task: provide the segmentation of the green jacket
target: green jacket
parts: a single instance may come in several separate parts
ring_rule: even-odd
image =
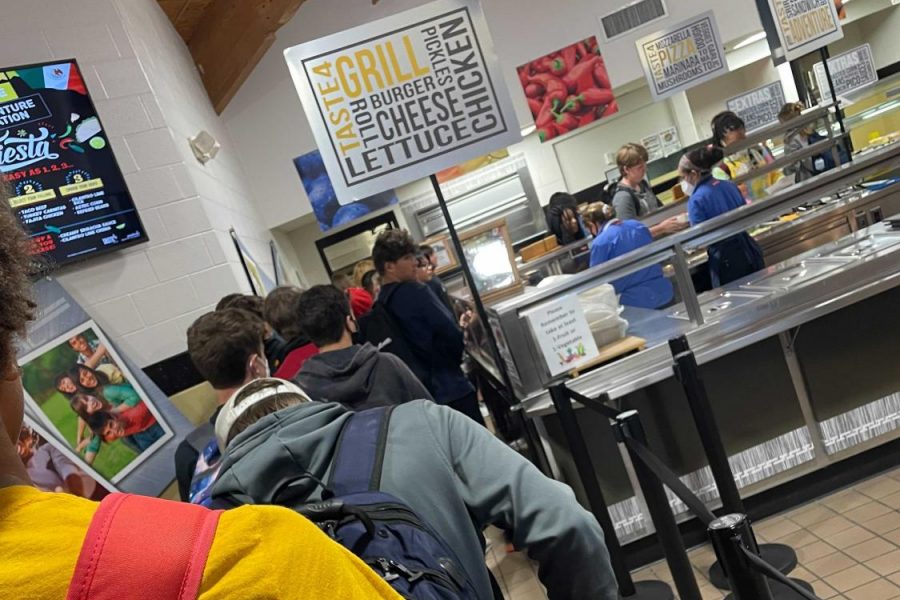
[[[390,422],[380,489],[404,501],[451,546],[481,598],[492,598],[484,556],[482,530],[490,523],[506,531],[513,544],[539,563],[539,576],[551,599],[615,600],[619,595],[601,530],[593,516],[579,505],[569,487],[544,476],[536,467],[467,417],[447,407],[419,400],[395,406]],[[227,447],[213,492],[214,498],[236,494],[250,495],[258,504],[269,503],[275,484],[292,468],[308,472],[323,481],[328,479],[338,436],[350,413],[336,403],[306,403],[266,416],[240,435]],[[306,485],[309,501],[320,500],[320,490],[315,482],[305,478],[298,487]]]

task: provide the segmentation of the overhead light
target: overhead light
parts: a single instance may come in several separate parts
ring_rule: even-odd
[[[522,137],[526,137],[535,131],[536,131],[536,125],[532,124],[521,129],[521,135]]]
[[[759,41],[764,39],[767,37],[765,32],[762,31],[752,35],[735,45],[733,49],[737,50]]]

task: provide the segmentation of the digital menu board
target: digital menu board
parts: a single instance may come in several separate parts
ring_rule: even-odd
[[[0,171],[10,194],[10,205],[30,237],[32,254],[45,257],[50,264],[60,265],[100,253],[148,240],[103,127],[75,60],[0,69]]]

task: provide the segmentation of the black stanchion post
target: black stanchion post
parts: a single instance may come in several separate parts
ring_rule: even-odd
[[[747,514],[728,460],[728,456],[714,415],[713,408],[700,375],[698,364],[685,336],[681,336],[668,341],[675,362],[673,368],[675,376],[682,385],[721,500],[725,511],[729,513]],[[798,564],[796,553],[791,547],[783,544],[765,544],[760,548],[762,558],[784,574],[791,572]],[[709,570],[710,581],[719,589],[729,589],[729,583],[721,563],[717,562]]]
[[[696,427],[699,435],[723,505],[728,512],[744,513],[744,507],[731,471],[726,450],[713,413],[713,409],[699,375],[699,369],[694,355],[687,346],[686,338],[682,337],[670,341],[670,345],[675,361],[674,369],[675,375],[684,388]]]
[[[578,425],[567,388],[564,384],[558,384],[551,387],[549,391],[586,495],[590,509],[599,523],[603,531],[611,562],[619,588],[619,594],[624,598],[636,599],[669,600],[674,598],[671,588],[662,581],[649,581],[633,582],[624,560],[623,553],[601,489],[582,433]]]
[[[628,449],[632,456],[633,465],[660,543],[662,547],[680,599],[685,600],[700,600],[701,595],[674,516],[662,483],[645,464]],[[618,415],[616,426],[617,435],[622,442],[628,437],[645,445],[647,444],[646,436],[637,411],[631,410]]]
[[[747,563],[747,559],[741,548],[746,548],[752,552],[758,553],[758,548],[747,518],[742,514],[735,513],[718,518],[709,525],[708,532],[717,557],[729,579],[734,600],[773,600],[772,593],[764,576],[753,569]]]

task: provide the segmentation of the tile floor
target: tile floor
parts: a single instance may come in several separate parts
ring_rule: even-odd
[[[760,542],[778,542],[791,545],[797,552],[800,564],[789,576],[804,580],[812,584],[816,594],[823,599],[876,600],[900,599],[900,469],[896,469],[800,507],[757,523],[754,528]],[[536,576],[535,566],[521,553],[507,553],[500,532],[495,530],[488,535],[491,542],[486,560],[509,600],[546,600],[546,595]],[[689,554],[704,600],[725,598],[724,594],[709,583],[705,572],[715,559],[709,544],[690,550]],[[659,562],[632,573],[635,580],[658,579],[671,582],[671,577],[664,562]]]

